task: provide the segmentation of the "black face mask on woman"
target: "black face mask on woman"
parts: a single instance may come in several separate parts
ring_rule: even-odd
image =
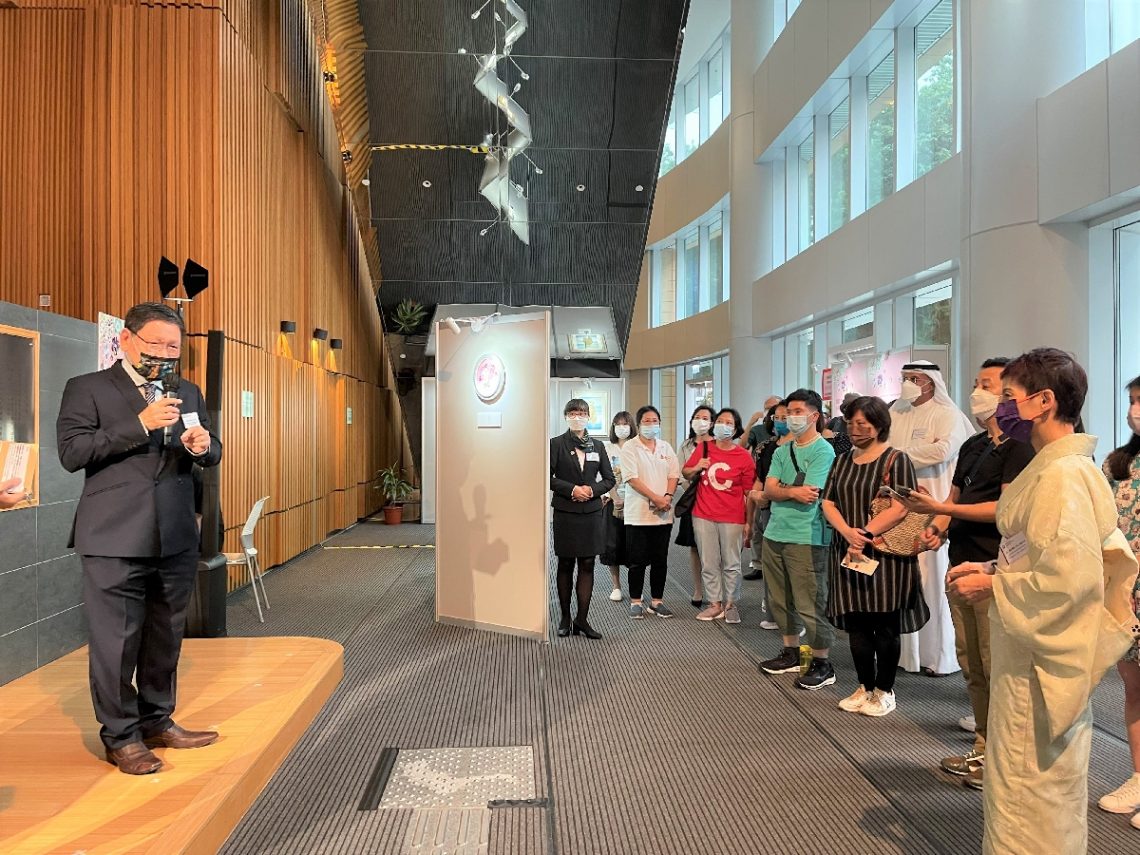
[[[849,437],[853,445],[858,448],[863,449],[872,445],[876,439],[875,433],[859,434],[849,432]]]

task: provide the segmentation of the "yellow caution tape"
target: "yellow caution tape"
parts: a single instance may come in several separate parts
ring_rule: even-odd
[[[376,152],[383,151],[406,150],[428,150],[432,151],[453,150],[461,150],[476,154],[487,154],[491,147],[482,145],[473,146],[454,144],[431,145],[427,144],[391,144],[389,145],[378,145],[372,146],[372,151]]]

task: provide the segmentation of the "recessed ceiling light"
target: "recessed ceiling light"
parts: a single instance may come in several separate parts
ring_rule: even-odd
[[[637,192],[641,192],[644,190],[644,186],[640,184],[639,184],[635,186],[635,191]]]
[[[364,178],[361,183],[365,186],[370,186],[370,179],[368,178]]]
[[[429,180],[425,179],[424,181],[423,179],[422,186],[425,188],[431,188],[432,184],[433,183]]]
[[[586,188],[584,184],[578,184],[575,189],[579,192],[583,192]]]
[[[406,358],[406,354],[405,353],[401,353],[399,356],[400,359],[404,359]]]

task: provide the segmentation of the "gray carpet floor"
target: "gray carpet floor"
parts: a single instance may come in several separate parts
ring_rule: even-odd
[[[838,685],[811,694],[794,688],[790,677],[767,678],[756,666],[780,644],[776,633],[758,629],[755,583],[745,583],[742,625],[700,624],[688,602],[688,551],[673,547],[666,598],[678,617],[630,622],[626,603],[611,603],[608,572],[599,566],[590,618],[605,639],[552,638],[548,644],[434,623],[434,528],[420,524],[391,528],[367,521],[265,577],[272,609],[260,624],[248,588],[232,595],[229,606],[230,635],[304,635],[331,638],[345,645],[344,681],[222,849],[228,853],[401,853],[414,811],[357,809],[383,748],[531,746],[539,806],[502,807],[491,811],[490,855],[641,853],[975,853],[981,849],[981,797],[937,769],[940,757],[969,750],[970,738],[954,722],[969,711],[962,679],[899,675],[899,710],[882,720],[840,713],[835,702],[855,687],[846,641],[835,646]],[[1112,672],[1098,692],[1090,787],[1092,801],[1130,774],[1123,733],[1121,681]],[[1140,851],[1140,831],[1089,805],[1091,853]],[[558,611],[551,593],[552,627]]]

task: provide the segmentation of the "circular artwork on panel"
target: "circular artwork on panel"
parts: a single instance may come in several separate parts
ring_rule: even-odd
[[[475,367],[473,380],[476,393],[483,402],[493,402],[501,395],[505,387],[505,367],[500,357],[494,354],[485,354],[478,359]]]

